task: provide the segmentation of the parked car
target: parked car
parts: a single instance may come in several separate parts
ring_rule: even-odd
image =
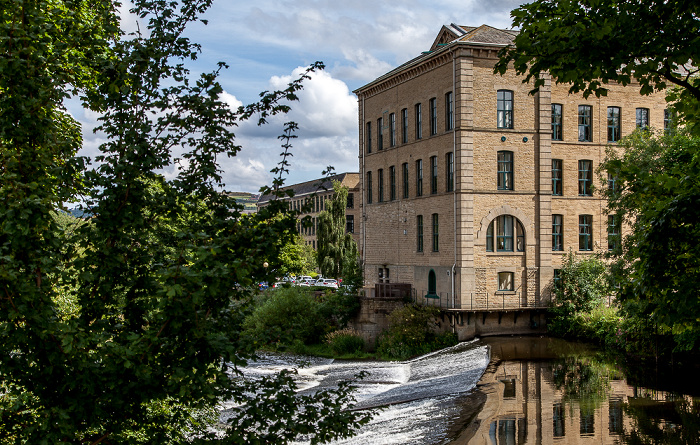
[[[323,278],[316,281],[315,285],[318,286],[330,287],[331,288],[338,289],[338,284],[337,280],[333,279]]]
[[[295,284],[297,285],[306,286],[313,285],[315,281],[312,277],[308,276],[300,276],[299,278],[298,276]]]

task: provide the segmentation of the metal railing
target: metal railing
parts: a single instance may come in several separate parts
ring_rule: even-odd
[[[412,290],[412,301],[417,304],[427,306],[434,306],[444,309],[467,310],[509,310],[541,308],[545,308],[549,306],[550,302],[549,298],[542,298],[538,296],[529,296],[520,292],[498,292],[494,294],[479,292],[457,295],[453,304],[452,296],[450,292],[429,293],[426,289],[413,289]]]

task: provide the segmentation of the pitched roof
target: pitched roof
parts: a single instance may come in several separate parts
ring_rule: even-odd
[[[295,197],[298,197],[315,193],[320,193],[328,190],[333,191],[333,181],[337,181],[347,186],[351,189],[356,188],[359,184],[359,173],[353,172],[346,172],[326,178],[321,178],[301,183],[283,187],[282,190],[293,190]],[[261,195],[257,202],[261,204],[265,203],[271,200],[275,199],[275,195]]]
[[[502,45],[507,45],[512,44],[515,37],[520,31],[514,30],[509,30],[499,29],[486,25],[481,25],[480,27],[474,28],[458,39],[458,41],[463,42],[480,43]]]
[[[503,46],[511,44],[515,36],[519,34],[518,30],[497,29],[487,25],[482,25],[478,27],[460,25],[452,24],[443,26],[432,44],[430,49],[363,86],[353,91],[356,94],[371,85],[374,85],[410,67],[417,65],[430,58],[436,53],[455,44],[461,44],[492,45]]]

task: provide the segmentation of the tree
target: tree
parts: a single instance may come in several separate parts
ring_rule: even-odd
[[[681,116],[694,125],[700,115],[700,80],[697,76],[700,65],[700,4],[693,0],[668,1],[660,0],[643,1],[639,0],[537,0],[512,10],[513,26],[521,28],[512,45],[502,50],[494,71],[504,74],[511,62],[517,74],[525,74],[525,83],[534,80],[535,90],[544,84],[544,74],[548,72],[557,83],[570,84],[570,93],[583,92],[584,97],[606,95],[606,83],[615,82],[626,85],[634,81],[639,82],[641,95],[675,86],[679,87],[678,97],[684,99],[676,106]]]
[[[613,255],[616,280],[620,285],[616,298],[629,316],[649,321],[657,326],[660,332],[672,334],[679,349],[691,349],[697,346],[700,335],[700,303],[697,297],[697,290],[700,286],[700,256],[697,249],[700,244],[700,138],[692,136],[682,129],[662,134],[639,131],[623,139],[620,144],[624,150],[618,151],[610,149],[601,169],[615,177],[615,188],[607,191],[609,212],[616,215],[630,229],[623,239],[623,249]]]
[[[103,0],[51,0],[43,3],[4,1],[0,14],[0,222],[0,435],[0,443],[78,443],[99,444],[174,443],[283,443],[306,434],[313,444],[348,435],[370,415],[345,410],[352,401],[351,387],[346,381],[336,389],[297,398],[289,372],[258,381],[233,378],[255,353],[239,334],[253,282],[267,277],[263,259],[279,254],[280,241],[291,241],[296,216],[276,217],[286,209],[280,199],[252,218],[241,218],[241,207],[221,190],[221,171],[216,157],[236,155],[241,149],[232,130],[238,122],[257,116],[260,125],[271,115],[285,113],[309,72],[323,67],[319,62],[281,91],[263,92],[259,102],[232,112],[220,99],[217,71],[192,79],[184,64],[197,56],[199,48],[183,36],[184,28],[209,6],[210,0],[171,2],[134,1],[134,10],[147,25],[147,33],[122,36],[114,2]],[[86,106],[101,113],[100,128],[106,140],[93,168],[75,154],[82,144],[79,126],[65,111],[61,102],[70,94],[81,95]],[[55,210],[80,199],[93,218],[71,230],[61,230]],[[219,437],[207,431],[216,406],[226,399],[235,404],[228,427]],[[282,137],[286,143],[275,186],[280,186],[295,124],[288,124]],[[174,164],[179,166],[177,177],[168,181],[158,172]]]
[[[280,265],[277,271],[278,276],[284,276],[290,274],[298,274],[307,275],[316,269],[316,263],[315,253],[312,247],[304,243],[303,239],[296,233],[292,242],[287,243],[281,250],[279,257]]]
[[[346,233],[346,215],[345,210],[347,206],[348,189],[339,182],[333,181],[334,196],[327,204],[326,210],[321,213],[318,218],[318,263],[322,275],[335,278],[342,277],[346,271],[353,281],[362,281],[358,276],[359,267],[357,249],[351,234]]]

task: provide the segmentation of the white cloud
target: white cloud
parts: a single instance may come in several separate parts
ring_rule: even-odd
[[[244,104],[234,96],[226,91],[224,91],[220,94],[219,99],[228,105],[232,111],[235,111]]]

